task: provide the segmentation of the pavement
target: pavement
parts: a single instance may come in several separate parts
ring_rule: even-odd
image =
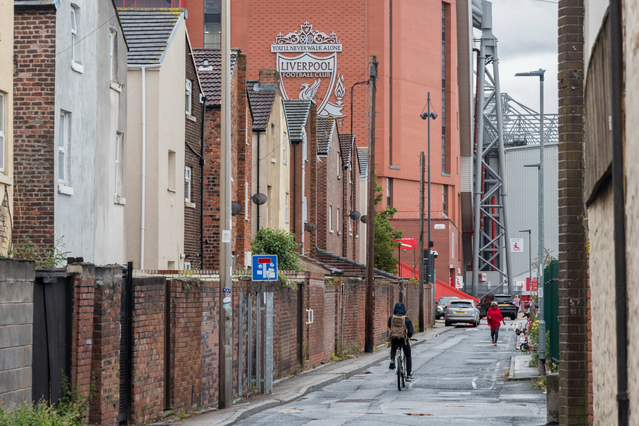
[[[434,424],[480,424],[536,425],[545,424],[545,395],[540,391],[531,388],[530,383],[522,381],[505,381],[511,375],[519,380],[530,373],[525,356],[515,351],[516,339],[514,321],[503,327],[497,348],[490,343],[490,332],[485,323],[476,328],[463,326],[445,327],[438,322],[433,329],[413,336],[419,340],[413,343],[413,380],[402,393],[398,391],[395,372],[388,369],[389,351],[384,345],[378,352],[326,365],[275,383],[272,394],[237,401],[230,409],[212,411],[171,424],[188,426],[231,425],[333,425],[413,424],[420,417],[434,417],[428,420]]]

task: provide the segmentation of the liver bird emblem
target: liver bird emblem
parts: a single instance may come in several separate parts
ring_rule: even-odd
[[[300,88],[301,92],[299,94],[299,99],[304,100],[309,100],[315,103],[314,98],[319,88],[322,79],[318,79],[310,86],[306,83],[302,84]]]

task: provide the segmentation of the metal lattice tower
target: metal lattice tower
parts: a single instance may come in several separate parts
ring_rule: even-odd
[[[474,211],[472,295],[477,297],[479,271],[498,271],[502,277],[502,282],[507,281],[508,293],[513,295],[514,287],[509,249],[504,250],[509,240],[507,192],[505,177],[505,134],[503,97],[500,91],[499,70],[499,61],[496,37],[492,34],[492,4],[485,0],[480,3],[473,0],[473,26],[482,31],[478,59],[475,119],[474,192]],[[525,130],[523,119],[520,127]],[[492,74],[489,68],[492,63]]]

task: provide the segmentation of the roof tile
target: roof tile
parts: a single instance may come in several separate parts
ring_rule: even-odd
[[[302,142],[303,138],[303,130],[306,124],[309,114],[311,106],[311,100],[304,100],[294,99],[292,100],[284,100],[283,102],[289,135],[290,141],[291,143],[298,142]]]
[[[275,100],[276,90],[274,85],[260,85],[258,81],[254,80],[248,80],[246,84],[249,103],[253,120],[253,131],[265,131],[270,117],[274,100]]]
[[[177,23],[185,9],[147,9],[119,8],[118,12],[122,26],[129,48],[127,59],[128,64],[151,65],[159,65],[168,46]]]
[[[365,178],[367,177],[368,169],[368,147],[357,147],[357,152],[360,168],[360,178]]]
[[[336,125],[336,120],[333,118],[321,117],[317,117],[317,155],[327,155],[330,147],[331,138]]]
[[[207,106],[217,106],[221,105],[221,49],[211,49],[197,48],[193,50],[193,54],[202,86],[202,90],[207,99]],[[237,51],[231,51],[231,75],[233,75],[237,59]]]

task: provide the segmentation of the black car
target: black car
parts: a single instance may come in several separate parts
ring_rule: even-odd
[[[437,319],[444,317],[445,313],[445,311],[449,303],[453,300],[459,299],[459,297],[455,296],[443,296],[438,300],[437,305],[436,315]]]
[[[504,318],[508,317],[512,320],[515,320],[517,318],[518,308],[515,306],[514,301],[512,296],[507,294],[488,294],[481,299],[478,307],[482,318],[486,316],[492,302],[495,301],[497,302]]]

